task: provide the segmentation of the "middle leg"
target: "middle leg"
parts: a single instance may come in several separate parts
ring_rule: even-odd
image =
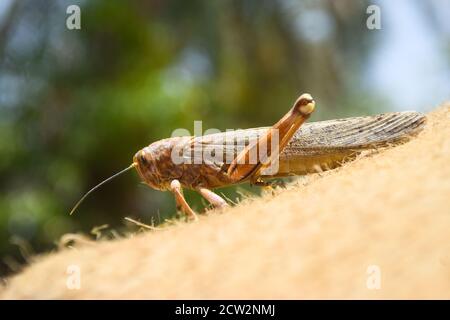
[[[228,206],[227,202],[220,196],[212,191],[208,189],[204,188],[199,188],[198,191],[202,196],[206,199],[216,208],[223,208]]]

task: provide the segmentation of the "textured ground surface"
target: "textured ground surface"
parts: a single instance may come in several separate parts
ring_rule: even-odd
[[[398,147],[363,157],[337,170],[303,179],[298,184],[278,193],[247,201],[221,214],[203,215],[198,223],[181,223],[159,231],[150,231],[131,238],[77,247],[39,258],[21,273],[8,280],[8,286],[0,290],[0,298],[446,298],[450,297],[450,103],[430,113],[427,126],[418,138]],[[71,265],[80,266],[81,282],[80,290],[69,290],[66,285],[68,277],[67,268]]]

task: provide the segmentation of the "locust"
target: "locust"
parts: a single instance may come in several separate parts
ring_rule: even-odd
[[[396,145],[409,140],[423,129],[426,119],[425,115],[416,111],[393,112],[375,115],[305,123],[314,111],[317,104],[309,93],[304,93],[298,97],[293,106],[282,118],[271,127],[264,127],[198,136],[178,136],[156,141],[140,150],[135,154],[131,165],[102,182],[90,190],[79,200],[70,213],[71,215],[87,196],[102,185],[121,174],[134,168],[144,183],[153,189],[172,192],[178,209],[190,219],[197,220],[197,215],[187,202],[183,194],[183,188],[195,190],[215,208],[225,208],[229,204],[211,189],[248,182],[253,185],[264,186],[270,185],[271,179],[295,175],[302,175],[334,169],[346,162],[354,159],[365,150],[371,150]]]

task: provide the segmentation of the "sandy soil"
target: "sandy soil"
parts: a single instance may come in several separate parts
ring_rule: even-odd
[[[220,214],[203,215],[197,223],[181,223],[168,227],[161,231],[148,231],[132,238],[87,245],[40,257],[22,272],[8,280],[8,285],[0,294],[2,298],[296,298],[450,298],[450,102],[428,115],[428,123],[424,131],[415,139],[403,145],[362,157],[336,170],[300,179],[296,185],[256,199],[250,199]],[[77,265],[80,272],[80,289],[70,289],[66,286],[75,278],[68,274]]]

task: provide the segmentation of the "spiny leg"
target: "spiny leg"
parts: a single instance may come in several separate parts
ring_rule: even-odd
[[[250,185],[253,186],[266,187],[270,188],[281,187],[285,188],[286,186],[285,182],[283,181],[278,180],[266,181],[263,180],[259,177],[254,178],[256,179],[250,180]]]
[[[273,195],[276,190],[276,187],[280,187],[285,188],[286,186],[284,182],[282,181],[265,181],[260,178],[261,177],[257,177],[254,179],[250,180],[250,186],[257,186],[261,187],[264,191],[269,192],[271,192]]]
[[[193,211],[185,199],[183,195],[181,185],[179,181],[177,180],[173,180],[170,185],[170,188],[175,197],[175,198],[177,205],[177,209],[181,209],[187,216],[190,219],[194,220],[198,220],[196,213]]]
[[[263,161],[267,163],[271,163],[285,147],[298,129],[309,117],[315,107],[315,103],[312,97],[308,94],[302,94],[296,101],[290,111],[274,125],[262,136],[254,143],[250,144],[242,150],[232,162],[227,172],[232,181],[237,182],[241,181],[251,176],[257,177]],[[278,130],[278,139],[275,150],[271,150],[272,140],[275,134]],[[263,148],[267,148],[266,153],[267,159],[260,159],[258,151]],[[254,164],[250,163],[251,155],[258,154],[257,163]]]
[[[198,191],[202,196],[206,199],[216,208],[223,208],[228,206],[227,202],[220,196],[212,191],[208,189],[204,188],[199,188]]]
[[[268,187],[269,187],[273,185],[273,183],[269,181],[265,181],[258,177],[250,181],[250,186]]]

